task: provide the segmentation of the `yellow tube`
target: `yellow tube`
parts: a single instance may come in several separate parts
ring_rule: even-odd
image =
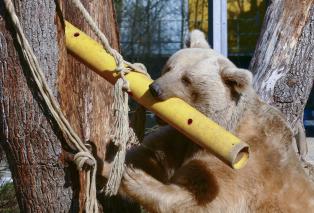
[[[171,98],[165,101],[158,101],[149,92],[149,86],[153,81],[143,74],[136,72],[130,72],[125,76],[129,82],[131,91],[130,95],[139,103],[158,115],[162,119],[180,131],[196,143],[208,149],[214,154],[235,169],[239,169],[243,167],[248,160],[249,154],[249,149],[248,145],[232,134],[180,99],[176,98]],[[71,24],[66,21],[65,35],[66,33],[66,46],[69,51],[96,72],[112,83],[117,80],[118,75],[115,71],[116,65],[114,58],[105,51],[101,45]]]

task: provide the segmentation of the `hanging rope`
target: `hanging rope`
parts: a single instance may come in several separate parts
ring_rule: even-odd
[[[137,143],[138,141],[133,131],[129,126],[128,111],[129,113],[128,102],[128,94],[124,91],[129,91],[129,84],[125,77],[126,73],[130,72],[131,69],[149,76],[144,65],[132,64],[124,60],[122,56],[114,49],[110,45],[106,37],[99,28],[84,6],[80,0],[72,0],[72,2],[79,10],[93,31],[100,40],[104,48],[109,54],[113,56],[116,62],[117,66],[116,70],[120,73],[121,78],[116,83],[114,89],[114,101],[113,106],[114,110],[115,122],[114,126],[112,129],[112,139],[114,143],[118,148],[118,152],[116,153],[107,183],[105,191],[106,195],[116,195],[118,191],[124,170],[124,166],[126,151],[127,144]],[[125,67],[126,64],[129,67]]]
[[[119,78],[114,87],[114,101],[113,106],[115,121],[112,129],[111,135],[111,139],[118,148],[118,152],[116,154],[114,159],[112,168],[116,168],[111,170],[110,175],[107,182],[105,193],[108,195],[112,195],[117,193],[121,180],[124,170],[123,166],[125,161],[126,145],[129,139],[129,127],[128,122],[129,124],[128,113],[129,109],[127,104],[128,102],[128,96],[126,92],[123,92],[123,80]]]
[[[109,54],[113,56],[116,62],[117,66],[116,71],[119,72],[122,80],[119,79],[116,83],[114,89],[114,103],[113,103],[115,119],[115,124],[113,128],[112,135],[112,139],[114,143],[118,148],[118,152],[116,154],[114,159],[112,168],[107,182],[105,191],[106,195],[113,195],[117,194],[124,170],[124,164],[126,152],[126,144],[129,138],[128,131],[128,96],[123,90],[129,91],[129,86],[128,82],[125,78],[125,74],[130,70],[124,67],[124,61],[121,55],[114,49],[110,45],[105,35],[101,31],[81,2],[80,0],[72,0],[72,2],[79,10],[96,35],[100,40],[104,48]]]
[[[16,14],[14,6],[11,0],[4,0],[6,8],[12,20],[14,28],[17,34],[17,39],[22,51],[31,71],[34,80],[42,97],[44,100],[51,114],[67,139],[70,147],[74,147],[77,149],[78,153],[74,156],[74,160],[77,165],[79,170],[81,170],[86,161],[92,162],[92,164],[86,172],[86,200],[85,211],[88,213],[93,212],[98,213],[98,206],[96,196],[96,172],[97,166],[95,158],[91,155],[89,151],[81,140],[71,127],[69,123],[66,119],[59,107],[58,103],[55,99],[50,90],[44,76],[43,72],[35,55],[28,41],[25,36],[19,20]]]

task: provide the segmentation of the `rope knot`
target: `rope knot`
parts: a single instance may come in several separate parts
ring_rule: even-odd
[[[129,83],[125,76],[125,74],[129,73],[130,71],[131,73],[131,69],[127,67],[125,67],[123,66],[125,65],[121,66],[120,65],[114,70],[119,73],[121,78],[123,81],[122,90],[126,92],[130,92],[131,91],[129,85]]]
[[[96,165],[96,160],[90,152],[85,151],[81,151],[76,154],[75,153],[74,160],[74,161],[79,171],[81,171],[85,163],[86,164],[90,166],[93,167]]]

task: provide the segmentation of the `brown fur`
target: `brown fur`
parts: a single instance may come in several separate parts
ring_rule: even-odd
[[[278,212],[314,212],[314,187],[305,174],[292,148],[292,132],[279,111],[261,101],[254,92],[251,85],[251,75],[248,71],[236,68],[229,60],[202,45],[203,49],[191,47],[180,51],[170,58],[166,66],[164,75],[155,81],[162,89],[161,99],[176,97],[181,98],[236,135],[243,141],[249,144],[251,149],[251,155],[247,166],[240,170],[233,170],[210,153],[192,142],[172,128],[168,126],[163,127],[146,137],[142,145],[130,151],[127,157],[127,166],[119,192],[139,203],[150,212]],[[194,42],[190,40],[190,44],[204,44],[204,37],[203,41]],[[102,172],[107,177],[110,166]]]

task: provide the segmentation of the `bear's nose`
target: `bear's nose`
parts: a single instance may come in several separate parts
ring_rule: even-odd
[[[151,93],[154,97],[159,97],[162,93],[162,91],[158,83],[153,82],[153,83],[149,85],[149,89]]]

